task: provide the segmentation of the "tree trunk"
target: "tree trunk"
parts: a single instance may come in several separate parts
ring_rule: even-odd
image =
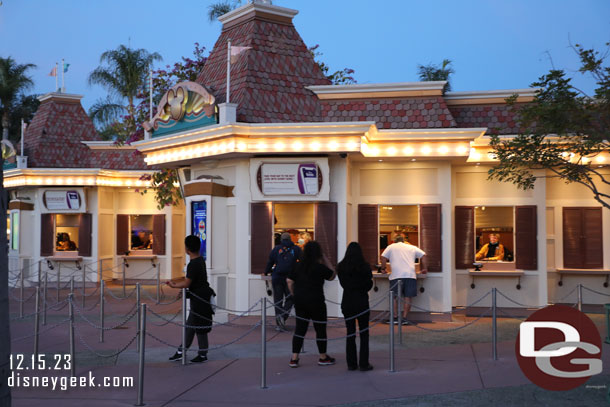
[[[8,112],[4,112],[2,116],[2,125],[3,129],[2,134],[2,140],[8,140],[8,135],[10,123],[10,118]]]
[[[2,232],[0,235],[0,407],[7,407],[11,406],[11,394],[7,381],[10,374],[9,357],[11,350],[9,315],[8,284],[8,245],[6,233]],[[7,193],[3,186],[3,172],[0,170],[0,231],[6,231]],[[3,160],[0,156],[0,164],[3,164]]]

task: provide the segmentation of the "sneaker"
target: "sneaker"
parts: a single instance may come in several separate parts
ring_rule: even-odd
[[[192,362],[190,363],[203,363],[208,361],[208,360],[207,356],[203,355],[199,355],[190,361]]]
[[[180,352],[176,352],[174,355],[169,358],[169,361],[178,361],[182,359],[182,353]]]
[[[278,331],[282,332],[286,331],[286,327],[283,319],[281,318],[283,317],[276,317],[276,331]]]
[[[402,324],[402,325],[411,326],[417,325],[417,323],[412,321],[409,321],[405,319],[403,319]]]
[[[289,367],[294,368],[298,368],[299,366],[299,359],[293,360],[291,359],[289,363]]]
[[[360,371],[368,371],[373,370],[373,366],[370,364],[366,365],[368,366],[360,367]]]
[[[358,366],[348,366],[348,370],[350,371],[354,371],[358,370]]]
[[[318,362],[318,365],[323,366],[330,365],[334,365],[335,363],[335,358],[333,358],[327,355],[324,359],[320,358]]]

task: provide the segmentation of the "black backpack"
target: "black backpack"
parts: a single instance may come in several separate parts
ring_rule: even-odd
[[[290,247],[282,246],[279,251],[277,256],[275,268],[276,272],[280,274],[287,274],[291,271],[294,266],[296,259],[295,247],[293,246]]]

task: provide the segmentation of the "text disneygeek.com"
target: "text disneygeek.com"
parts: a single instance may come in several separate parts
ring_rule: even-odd
[[[8,378],[7,383],[10,388],[48,388],[52,390],[66,390],[70,388],[109,388],[134,387],[134,381],[133,377],[125,376],[121,377],[113,376],[104,376],[99,378],[95,377],[90,370],[87,375],[77,377],[61,376],[32,375],[25,373],[70,371],[72,362],[69,354],[46,355],[42,354],[29,357],[22,354],[15,354],[10,356],[10,364],[11,374]]]

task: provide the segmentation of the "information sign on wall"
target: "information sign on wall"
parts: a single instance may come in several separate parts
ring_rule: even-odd
[[[201,242],[200,253],[204,260],[207,260],[206,252],[207,232],[207,201],[192,201],[191,204],[191,212],[192,220],[191,224],[192,229],[191,233],[196,236],[199,237]]]

